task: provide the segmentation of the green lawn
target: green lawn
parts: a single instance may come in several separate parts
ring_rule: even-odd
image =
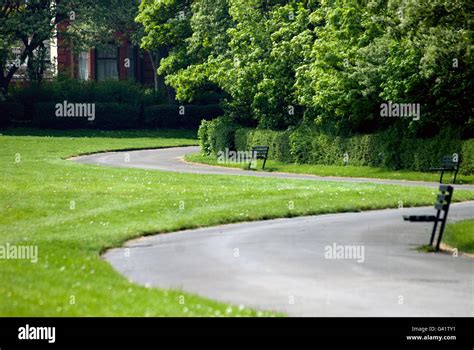
[[[323,176],[352,177],[403,180],[424,181],[435,182],[439,181],[439,172],[428,172],[428,173],[405,170],[393,170],[381,168],[361,166],[332,166],[328,165],[292,164],[280,162],[272,160],[268,160],[266,164],[265,171],[270,171],[303,174],[307,174]],[[237,168],[246,168],[242,163],[229,163],[223,164],[218,162],[215,156],[204,156],[198,153],[186,156],[186,160],[193,162],[214,165]],[[474,175],[467,176],[458,174],[456,183],[474,184]],[[444,177],[443,181],[449,181],[451,174],[447,173]],[[259,159],[259,166],[258,171],[261,171],[261,162]]]
[[[224,223],[301,215],[397,207],[401,200],[405,206],[432,204],[435,191],[427,188],[407,188],[390,185],[357,184],[245,177],[182,174],[143,170],[83,165],[64,159],[74,155],[109,150],[187,145],[196,145],[196,137],[193,133],[178,131],[143,132],[93,132],[89,131],[57,132],[42,132],[24,129],[3,131],[0,141],[2,151],[0,155],[1,174],[0,191],[0,245],[36,245],[39,250],[39,261],[35,264],[25,260],[0,260],[0,316],[130,316],[269,315],[238,307],[221,304],[178,291],[150,289],[134,285],[118,274],[99,256],[108,247],[120,246],[125,240],[148,234]],[[474,199],[474,191],[457,191],[455,201]],[[180,304],[180,295],[185,295],[185,304]],[[181,200],[185,203],[183,211],[179,209]],[[288,208],[291,201],[295,209]]]
[[[444,234],[443,241],[451,247],[456,248],[460,251],[468,253],[474,253],[474,219],[472,220],[466,220],[448,225]]]

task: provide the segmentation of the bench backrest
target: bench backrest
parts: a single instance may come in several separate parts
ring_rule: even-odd
[[[451,202],[454,189],[452,186],[446,185],[440,185],[439,190],[440,192],[437,197],[435,205],[435,209],[439,210],[446,211],[448,210]]]
[[[260,159],[266,159],[268,155],[269,147],[267,146],[256,146],[252,148],[252,153],[255,158]]]
[[[457,160],[456,162],[453,157],[454,156],[448,155],[450,156],[446,156],[442,157],[441,162],[441,167],[444,168],[453,169],[457,169],[459,165],[459,161]]]

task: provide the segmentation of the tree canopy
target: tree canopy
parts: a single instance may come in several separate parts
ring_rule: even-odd
[[[421,107],[421,118],[417,121],[407,119],[402,121],[415,133],[435,131],[444,126],[472,126],[473,89],[472,42],[472,2],[466,0],[186,0],[143,0],[137,20],[144,28],[143,48],[167,47],[167,56],[162,59],[159,73],[166,76],[166,82],[175,89],[179,100],[192,101],[204,93],[212,91],[220,93],[230,115],[241,123],[274,129],[282,129],[306,121],[340,132],[347,131],[357,132],[374,131],[399,122],[389,118],[380,118],[380,104],[390,101],[397,103],[418,103]]]

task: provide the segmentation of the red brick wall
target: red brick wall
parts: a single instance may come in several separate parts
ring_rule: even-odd
[[[58,67],[58,72],[69,76],[74,78],[74,71],[73,56],[72,51],[69,44],[65,40],[61,32],[66,30],[66,29],[69,24],[70,23],[66,22],[58,25],[58,33],[57,37],[58,53],[57,61]]]
[[[78,71],[77,58],[73,53],[70,45],[66,42],[60,32],[66,30],[69,22],[58,24],[58,72],[61,74],[65,74],[72,78],[78,78]],[[146,52],[140,51],[136,58],[137,69],[136,70],[137,76],[137,81],[145,85],[154,85],[154,72],[152,64],[148,55]],[[128,70],[125,66],[125,59],[128,58],[128,47],[129,43],[119,34],[116,35],[125,43],[119,48],[118,63],[119,80],[124,80],[128,79]],[[96,79],[95,49],[89,49],[89,80],[95,81]]]

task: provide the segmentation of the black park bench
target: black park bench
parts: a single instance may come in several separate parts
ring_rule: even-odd
[[[416,222],[434,222],[434,224],[430,241],[430,246],[434,245],[433,244],[438,225],[438,223],[442,223],[441,224],[436,245],[436,251],[439,251],[439,247],[441,242],[447,219],[448,213],[452,198],[454,189],[451,185],[440,185],[439,190],[440,192],[437,196],[436,202],[434,207],[437,211],[436,215],[403,216],[405,221]]]
[[[255,159],[263,159],[262,171],[265,167],[265,165],[267,160],[269,148],[268,146],[256,146],[252,148],[252,159],[248,166],[248,169],[250,169],[252,162]]]
[[[447,155],[449,156],[444,156],[441,160],[440,167],[435,168],[431,168],[428,170],[433,171],[441,171],[440,180],[439,182],[442,183],[443,177],[445,171],[451,171],[453,174],[453,184],[455,184],[456,179],[458,171],[459,171],[459,160],[457,156],[453,155]]]

